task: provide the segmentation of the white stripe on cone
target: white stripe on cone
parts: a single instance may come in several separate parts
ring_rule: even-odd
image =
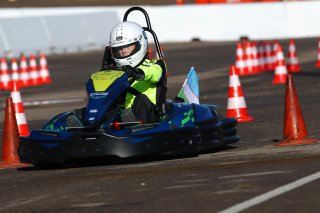
[[[258,62],[261,67],[265,67],[264,66],[266,63],[266,57],[265,59],[264,54],[265,50],[262,44],[261,43],[258,47],[258,52],[260,57],[258,58]]]
[[[15,113],[17,122],[18,125],[23,124],[27,124],[27,122],[26,118],[25,113]]]
[[[32,80],[35,81],[37,81],[39,77],[38,69],[36,61],[35,56],[31,55],[29,61],[29,63],[30,73],[29,73]],[[34,83],[36,82],[32,82]]]
[[[247,58],[246,62],[248,67],[252,68],[254,63],[253,64],[252,51],[251,46],[250,46],[246,48],[246,52]]]
[[[29,76],[28,73],[21,73],[20,76],[21,76],[21,80],[29,80]]]
[[[21,103],[22,101],[21,95],[20,92],[16,91],[12,92],[11,91],[11,95],[13,103]]]
[[[245,101],[244,96],[242,96],[240,97],[229,98],[228,100],[228,104],[227,108],[229,109],[233,109],[246,108],[246,105]]]
[[[12,71],[11,77],[13,81],[19,81],[18,65],[16,59],[14,59],[12,60],[11,69],[11,73]]]
[[[244,59],[244,52],[241,46],[240,48],[238,43],[237,45],[236,54],[236,68],[243,69],[247,68],[246,67],[246,61]]]
[[[239,78],[237,75],[231,75],[229,78],[229,87],[234,87],[235,86],[236,87],[241,86]]]
[[[277,74],[287,74],[287,70],[285,66],[277,66],[275,72]]]
[[[296,57],[292,58],[289,58],[288,60],[289,64],[298,64],[298,61]]]
[[[273,59],[271,46],[272,45],[268,44],[266,46],[266,50],[268,54],[269,52],[269,56],[267,56],[267,60],[266,58],[267,64],[272,64],[273,63]]]
[[[14,105],[16,119],[16,123],[17,121],[20,136],[27,136],[30,134],[29,131],[27,123],[27,120],[24,112],[23,105],[19,89],[17,84],[14,80],[11,93],[12,100]]]
[[[7,75],[3,75],[1,76],[1,80],[6,86],[10,81],[10,76],[6,74]]]
[[[40,76],[43,78],[45,78],[49,76],[49,71],[47,67],[47,62],[45,58],[43,57],[40,58],[40,64],[39,62],[40,66]]]
[[[256,69],[259,65],[258,58],[258,53],[257,48],[255,42],[252,47],[250,48],[252,48],[251,53],[252,51],[253,61],[253,65]]]
[[[237,61],[236,63],[236,67],[239,68],[245,68],[246,67],[244,61]]]
[[[289,52],[296,52],[295,46],[293,45],[289,45],[289,50],[288,48]]]
[[[277,60],[284,60],[284,56],[282,52],[280,51],[278,51],[276,56],[277,58]]]
[[[0,70],[0,82],[2,83],[3,87],[3,88],[7,89],[9,88],[9,84],[11,80],[10,78],[7,62],[5,58],[3,58],[1,59]]]

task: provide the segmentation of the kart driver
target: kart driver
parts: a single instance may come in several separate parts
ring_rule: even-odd
[[[127,73],[130,82],[134,92],[128,92],[125,99],[125,109],[131,109],[136,119],[141,121],[144,123],[152,123],[158,121],[165,101],[166,87],[166,67],[165,62],[161,59],[148,59],[148,42],[146,34],[143,28],[135,22],[125,21],[115,26],[110,33],[110,46],[112,57],[118,67]]]

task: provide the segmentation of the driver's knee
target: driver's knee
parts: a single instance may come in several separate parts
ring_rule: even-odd
[[[157,118],[155,110],[155,105],[151,102],[147,96],[143,94],[138,94],[140,95],[137,95],[133,103],[132,110],[137,120],[141,120],[144,123],[152,123],[157,121]]]

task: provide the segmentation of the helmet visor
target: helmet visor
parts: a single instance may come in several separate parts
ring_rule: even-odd
[[[115,47],[111,47],[112,55],[115,59],[120,59],[127,58],[133,55],[138,52],[141,48],[140,42],[138,41],[135,42],[121,46]]]

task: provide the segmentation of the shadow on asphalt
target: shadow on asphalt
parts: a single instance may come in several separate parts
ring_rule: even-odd
[[[22,167],[16,169],[19,171],[26,171],[49,170],[55,170],[73,168],[91,167],[104,166],[126,165],[130,165],[144,163],[154,162],[168,160],[175,160],[180,159],[191,158],[196,157],[203,154],[215,153],[215,152],[231,150],[238,148],[235,146],[228,145],[226,146],[217,148],[210,150],[203,151],[199,153],[187,154],[165,155],[158,155],[142,156],[126,158],[112,157],[104,157],[85,159],[75,159],[64,164],[52,163],[41,163],[33,165],[29,167]]]
[[[294,75],[293,76],[297,75],[298,76],[307,76],[314,77],[318,77],[320,76],[320,72],[315,70],[311,71],[309,71],[303,72],[303,71],[299,73],[289,73]]]

